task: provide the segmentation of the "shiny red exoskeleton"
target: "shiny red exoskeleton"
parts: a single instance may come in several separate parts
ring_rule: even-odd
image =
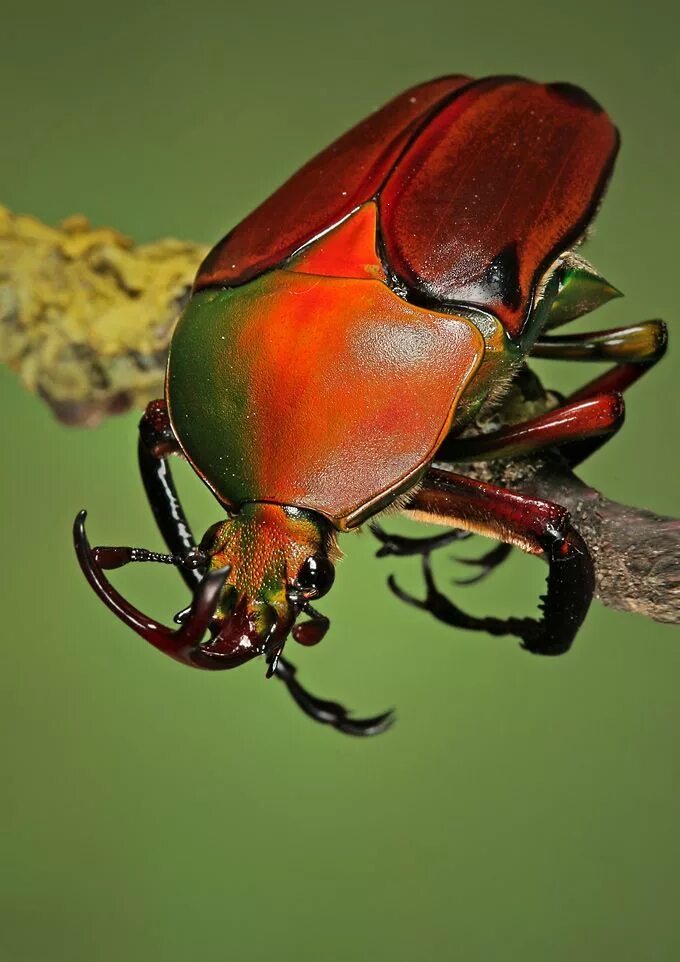
[[[576,252],[603,196],[618,151],[618,132],[599,104],[583,90],[567,83],[539,84],[517,77],[470,78],[452,75],[412,88],[360,123],[301,169],[214,248],[199,269],[192,297],[175,329],[169,354],[165,398],[150,404],[140,426],[140,464],[146,491],[171,555],[123,547],[89,547],[81,512],[75,530],[77,554],[88,580],[110,609],[152,645],[184,664],[212,670],[232,668],[261,655],[307,714],[348,734],[374,734],[390,725],[391,714],[352,720],[342,706],[313,697],[297,681],[294,668],[281,654],[288,635],[305,646],[322,640],[329,621],[311,605],[332,587],[338,535],[368,522],[383,544],[378,555],[422,554],[427,595],[420,601],[389,581],[396,595],[454,626],[519,637],[525,650],[545,656],[567,652],[586,614],[594,591],[593,560],[563,507],[480,482],[454,470],[460,463],[528,455],[556,445],[569,465],[577,465],[617,430],[623,420],[622,392],[663,355],[666,329],[658,320],[588,335],[556,336],[547,332],[596,308],[619,293]],[[541,618],[469,617],[436,588],[429,561],[432,550],[469,533],[487,534],[503,543],[478,561],[477,580],[498,565],[514,545],[549,562],[547,588]],[[526,372],[529,357],[614,361],[611,369],[533,420],[479,433],[479,417],[495,410]],[[114,590],[103,571],[143,559],[176,563],[194,596],[175,630],[147,617]],[[169,453],[183,456],[215,495],[225,516],[196,544],[177,497],[167,459]],[[386,535],[374,520],[386,507],[454,529],[436,538],[409,539]]]

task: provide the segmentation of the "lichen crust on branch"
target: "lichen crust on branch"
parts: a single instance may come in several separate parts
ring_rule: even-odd
[[[204,245],[168,239],[136,247],[131,240],[112,228],[93,228],[84,216],[72,216],[53,229],[32,217],[15,215],[0,205],[0,360],[16,371],[27,388],[42,395],[59,419],[70,424],[95,424],[105,416],[143,405],[162,391],[163,373],[168,344],[177,316],[190,291],[196,269],[207,249]]]

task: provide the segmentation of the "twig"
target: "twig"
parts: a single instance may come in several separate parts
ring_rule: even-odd
[[[612,501],[582,482],[570,469],[557,452],[551,452],[540,460],[508,461],[455,466],[459,472],[546,500],[557,502],[568,509],[576,526],[588,545],[595,564],[596,596],[607,606],[644,615],[660,622],[680,624],[680,521]]]

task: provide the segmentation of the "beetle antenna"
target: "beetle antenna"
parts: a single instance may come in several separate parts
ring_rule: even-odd
[[[199,568],[206,568],[210,562],[206,553],[195,547],[185,555],[159,553],[140,548],[132,548],[125,546],[99,546],[92,549],[93,556],[100,567],[106,570],[116,569],[134,562],[155,562],[191,570]]]

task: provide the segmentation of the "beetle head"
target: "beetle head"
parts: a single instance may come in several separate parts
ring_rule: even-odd
[[[289,632],[300,644],[313,645],[320,641],[328,628],[329,620],[311,608],[312,601],[327,593],[334,581],[333,559],[338,556],[333,529],[322,517],[306,510],[266,503],[250,503],[242,507],[238,514],[212,526],[201,541],[197,554],[209,572],[229,569],[211,627],[212,640],[204,647],[238,664],[264,653],[272,673]],[[305,613],[309,619],[293,626],[300,613]]]
[[[196,667],[215,670],[233,668],[263,653],[268,663],[268,676],[274,673],[288,633],[303,645],[315,645],[324,635],[330,622],[311,607],[311,601],[329,591],[334,579],[333,558],[338,556],[334,532],[329,522],[311,511],[265,503],[250,503],[224,521],[210,527],[199,546],[185,555],[161,555],[142,549],[123,547],[91,547],[85,531],[86,511],[79,512],[74,525],[74,541],[80,565],[95,592],[120,619],[156,647],[177,660]],[[136,561],[159,561],[197,570],[193,603],[174,618],[180,627],[174,631],[144,614],[118,593],[105,576],[104,569],[118,568]],[[294,625],[301,612],[309,616],[307,621]]]
[[[262,503],[246,505],[237,515],[210,528],[199,546],[180,555],[162,555],[145,549],[104,546],[92,548],[85,530],[86,511],[79,512],[74,523],[74,547],[84,575],[101,600],[126,624],[160,651],[189,666],[215,670],[235,667],[262,653],[268,661],[268,677],[276,673],[305,714],[350,735],[369,736],[386,730],[393,722],[392,711],[364,719],[352,718],[341,704],[312,696],[297,680],[295,667],[280,655],[289,631],[300,644],[309,645],[319,642],[328,628],[329,620],[312,609],[309,601],[328,592],[333,582],[333,558],[338,556],[334,533],[329,523],[312,512]],[[155,561],[184,567],[187,581],[196,583],[192,605],[175,617],[180,626],[175,631],[141,612],[115,589],[106,576],[105,569],[118,568],[136,561]],[[296,625],[295,620],[302,611],[309,619]],[[202,568],[204,572],[193,571],[190,578],[188,569]]]

